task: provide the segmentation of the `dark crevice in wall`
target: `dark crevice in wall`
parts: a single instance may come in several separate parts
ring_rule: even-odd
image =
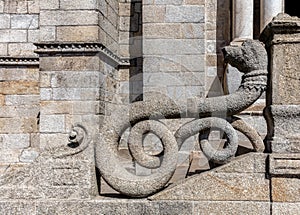
[[[129,49],[130,60],[129,83],[129,102],[139,101],[143,99],[143,86],[142,88],[143,80],[143,43],[142,20],[142,1],[135,1],[131,3],[131,14],[130,21],[129,44],[130,42]]]

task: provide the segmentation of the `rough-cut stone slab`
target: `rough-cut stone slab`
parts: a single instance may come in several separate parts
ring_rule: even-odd
[[[273,203],[272,206],[272,214],[275,215],[283,215],[281,214],[288,215],[295,215],[299,214],[300,208],[300,203]]]
[[[271,180],[272,192],[272,200],[275,202],[300,202],[300,178],[277,178],[273,177]]]
[[[211,200],[212,201],[269,201],[269,180],[266,178],[261,166],[255,167],[258,162],[254,162],[253,155],[250,154],[240,159],[239,158],[226,165],[215,170],[190,177],[183,181],[176,183],[169,188],[149,198],[152,200],[182,200],[205,201]],[[258,158],[265,162],[262,154],[258,154]],[[241,170],[245,167],[244,171]],[[247,169],[246,166],[250,166]],[[262,172],[260,173],[254,173],[256,172]]]
[[[228,201],[224,202],[220,201],[212,201],[210,202],[199,202],[195,203],[195,207],[193,215],[194,214],[209,215],[214,214],[239,215],[243,214],[252,215],[266,215],[270,214],[270,203],[264,202],[250,202],[236,201],[232,202]]]

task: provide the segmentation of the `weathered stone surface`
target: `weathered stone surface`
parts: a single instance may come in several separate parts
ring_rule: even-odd
[[[27,40],[27,31],[25,30],[15,30],[5,29],[1,29],[0,32],[0,42],[7,42],[5,43],[14,42],[26,42]]]
[[[59,41],[63,41],[82,42],[93,42],[99,40],[99,27],[97,26],[75,26],[69,27],[65,26],[57,27],[57,38]]]
[[[237,215],[241,214],[254,215],[266,215],[271,214],[270,211],[270,206],[271,204],[267,202],[258,202],[236,201],[228,201],[224,202],[220,201],[210,201],[204,202],[206,201],[199,202],[195,203],[194,215],[195,214],[201,214],[205,215],[216,214]]]
[[[272,191],[272,200],[275,202],[300,202],[300,179],[298,178],[290,178],[276,177],[272,177],[271,181]]]
[[[57,26],[64,25],[97,25],[98,23],[98,14],[94,11],[87,11],[89,10],[84,11],[68,10],[70,11],[50,10],[48,11],[44,10],[46,11],[41,11],[40,16],[40,23],[42,26],[49,25],[59,25]]]
[[[166,7],[166,19],[165,17],[166,22],[177,23],[177,22],[181,23],[196,22],[194,23],[204,22],[204,7],[202,6],[194,6],[196,5],[190,6],[171,6],[171,5]]]
[[[39,16],[37,15],[33,15],[25,14],[27,15],[21,14],[23,15],[12,15],[11,18],[11,28],[14,29],[37,29],[39,25]]]
[[[276,153],[300,153],[299,131],[300,127],[299,121],[300,115],[300,105],[269,105],[265,110],[264,114],[267,121],[268,127],[268,133],[267,138],[269,150]]]
[[[34,81],[8,81],[6,82],[0,82],[0,93],[3,94],[15,94],[20,95],[33,94],[37,94],[39,93],[38,82]]]
[[[275,202],[273,203],[272,204],[272,214],[275,215],[279,215],[283,214],[290,215],[297,215],[299,213],[300,209],[300,204],[298,203],[279,203]]]
[[[163,191],[149,198],[153,200],[181,200],[204,201],[262,201],[269,202],[269,180],[265,178],[265,175],[261,167],[255,168],[255,161],[253,162],[247,160],[247,156],[254,157],[247,155],[245,158],[233,160],[228,164],[215,170],[188,178],[184,181],[175,183],[171,186]],[[236,167],[238,166],[249,165],[250,162],[252,167],[243,170]],[[260,156],[254,154],[254,156],[259,158]],[[260,172],[262,173],[255,173]]]
[[[98,71],[100,68],[99,61],[99,57],[97,56],[71,56],[73,57],[67,56],[53,56],[51,57],[41,57],[40,60],[40,67],[42,71]]]
[[[46,115],[42,114],[40,120],[40,131],[42,132],[49,133],[53,133],[57,132],[57,133],[61,132],[64,133],[65,131],[65,116],[63,115]]]

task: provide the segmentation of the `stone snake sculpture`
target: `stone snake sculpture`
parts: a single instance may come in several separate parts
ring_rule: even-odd
[[[240,72],[244,73],[240,87],[235,93],[218,97],[208,98],[202,100],[194,98],[189,99],[187,108],[180,107],[167,97],[154,95],[149,100],[136,102],[129,105],[122,107],[104,120],[98,142],[95,146],[96,160],[96,164],[104,180],[116,190],[125,195],[136,197],[144,197],[152,194],[162,189],[168,182],[172,176],[176,168],[178,151],[185,139],[204,130],[212,128],[218,128],[222,130],[227,134],[228,142],[226,146],[220,150],[214,150],[210,145],[207,139],[201,140],[200,145],[203,152],[208,158],[218,163],[225,163],[235,155],[238,145],[237,133],[234,129],[247,133],[248,126],[239,120],[235,119],[232,125],[224,119],[213,117],[219,113],[226,113],[226,116],[232,116],[246,109],[258,99],[266,88],[267,82],[267,69],[268,61],[266,52],[263,45],[259,41],[247,40],[240,46],[236,47],[230,46],[223,49],[224,58],[225,62],[237,68]],[[129,150],[136,162],[143,166],[151,169],[155,169],[154,173],[148,176],[137,176],[127,171],[121,164],[119,160],[118,147],[120,137],[127,127],[131,127],[128,143]],[[142,144],[143,140],[143,134],[151,132],[161,139],[164,148],[162,161],[158,156],[151,156],[144,152]],[[178,129],[174,135],[165,125],[156,120],[162,118],[183,118],[181,117],[194,118],[196,119],[185,124]],[[263,146],[261,142],[253,145],[256,150],[263,150]],[[255,135],[248,133],[247,137],[255,139]]]

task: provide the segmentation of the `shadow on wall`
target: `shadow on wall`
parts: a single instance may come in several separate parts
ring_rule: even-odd
[[[222,48],[230,44],[231,38],[231,16],[232,16],[230,12],[232,7],[232,1],[230,0],[218,0],[217,2],[216,21],[216,38],[215,36],[216,44],[216,49],[217,63],[216,67],[217,71],[217,76],[214,81],[211,82],[211,85],[209,91],[208,89],[207,97],[212,97],[219,96],[224,94],[224,73],[225,69],[224,60],[222,52]]]
[[[139,101],[143,99],[143,58],[143,47],[142,16],[142,0],[136,1],[131,1],[131,10],[129,40],[130,67],[129,76],[129,101],[132,102]]]

